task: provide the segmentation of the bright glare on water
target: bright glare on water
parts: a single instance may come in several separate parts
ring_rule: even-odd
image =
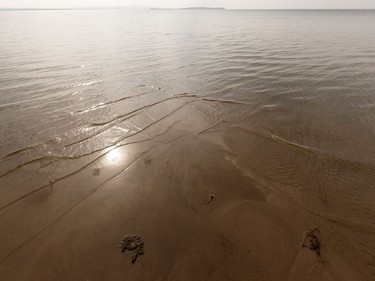
[[[289,199],[326,222],[327,239],[338,254],[345,256],[349,237],[355,246],[353,264],[367,278],[375,275],[375,245],[373,241],[375,230],[375,126],[375,11],[155,11],[0,11],[0,20],[0,206],[3,211],[43,187],[45,175],[54,170],[54,179],[67,177],[92,165],[105,154],[108,166],[119,166],[130,159],[122,148],[107,151],[126,142],[166,144],[182,136],[179,132],[202,126],[199,137],[209,129],[221,135],[218,143],[237,158],[231,160],[246,174],[261,182],[267,181]],[[167,117],[176,116],[188,107],[191,113],[168,124]],[[25,171],[32,172],[33,181],[28,181]],[[337,230],[327,222],[340,224]],[[138,157],[144,151],[132,151]]]

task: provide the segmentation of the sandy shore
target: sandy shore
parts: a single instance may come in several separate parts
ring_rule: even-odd
[[[79,172],[59,180],[2,210],[0,214],[1,239],[0,246],[0,280],[216,280],[342,280],[359,280],[347,262],[322,248],[321,255],[301,245],[305,232],[317,226],[298,219],[299,209],[292,205],[287,198],[267,188],[247,175],[231,161],[231,154],[220,140],[213,135],[202,136],[202,128],[190,128],[174,125],[178,128],[169,133],[168,138],[158,137],[149,142],[136,142],[109,154],[109,158],[96,160]],[[131,254],[115,248],[125,234],[137,234],[145,241],[144,255],[139,257],[135,264],[131,264]],[[157,126],[150,134],[162,131]],[[215,198],[206,204],[212,194]]]

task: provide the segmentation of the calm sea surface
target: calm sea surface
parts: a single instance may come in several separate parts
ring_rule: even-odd
[[[351,248],[355,266],[368,281],[375,273],[375,67],[375,11],[161,11],[122,11],[0,11],[0,196],[1,210],[4,211],[39,188],[43,183],[31,181],[32,188],[25,191],[17,175],[36,166],[41,169],[51,162],[75,159],[101,151],[121,142],[128,133],[146,130],[150,125],[139,114],[148,114],[150,120],[159,121],[147,110],[172,102],[189,101],[195,113],[215,127],[227,149],[239,157],[231,160],[243,171],[261,182],[267,181],[314,216],[325,220],[327,237],[335,251],[345,256],[346,249]],[[165,114],[172,114],[172,108],[166,105]]]

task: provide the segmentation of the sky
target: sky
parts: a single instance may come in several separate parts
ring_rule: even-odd
[[[375,0],[0,0],[0,7],[5,8],[66,8],[89,7],[129,6],[139,6],[165,8],[176,8],[197,6],[216,7],[223,7],[229,9],[375,9]]]

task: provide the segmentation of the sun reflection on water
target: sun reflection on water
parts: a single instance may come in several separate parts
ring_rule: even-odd
[[[118,164],[122,162],[123,159],[124,161],[124,154],[120,148],[116,148],[111,150],[106,154],[106,159],[109,165],[110,164]]]

